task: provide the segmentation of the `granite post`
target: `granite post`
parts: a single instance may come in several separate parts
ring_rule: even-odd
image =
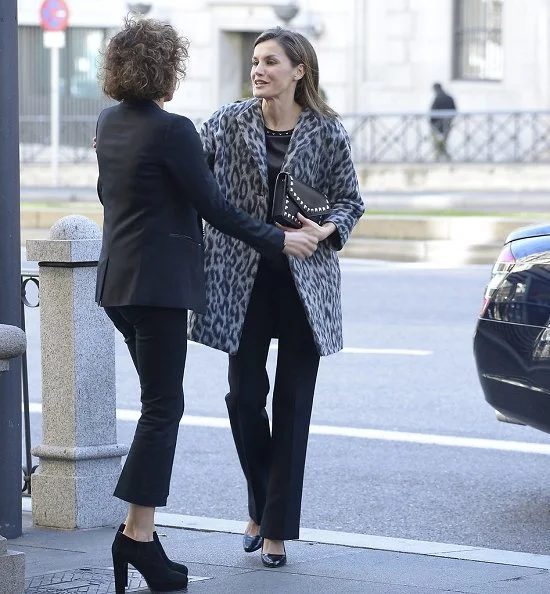
[[[81,215],[71,215],[58,220],[51,229],[48,240],[27,240],[27,261],[38,261],[40,281],[40,320],[41,334],[43,443],[32,450],[39,459],[39,466],[32,478],[32,507],[33,521],[36,526],[68,529],[97,527],[117,523],[124,518],[124,503],[112,496],[121,468],[121,457],[127,453],[127,447],[117,443],[116,414],[114,328],[102,309],[95,304],[94,297],[97,265],[101,244],[101,231],[93,221]]]
[[[25,586],[25,553],[8,551],[6,539],[0,536],[0,591],[3,594],[23,594]],[[9,360],[22,354],[26,349],[26,340],[25,333],[19,328],[9,325],[0,324],[0,374],[9,370]]]

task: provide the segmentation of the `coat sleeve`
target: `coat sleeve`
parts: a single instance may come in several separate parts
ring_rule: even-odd
[[[269,257],[278,255],[284,248],[284,233],[276,228],[250,216],[224,199],[207,165],[199,136],[190,120],[181,116],[174,116],[168,129],[165,147],[165,157],[167,168],[175,180],[180,192],[181,199],[190,201],[201,217],[213,226],[223,232],[247,243],[262,254]]]
[[[213,173],[214,168],[214,162],[216,149],[215,140],[215,130],[218,124],[219,120],[220,111],[217,111],[206,121],[201,125],[200,136],[202,143],[204,152],[208,166]]]
[[[359,189],[359,185],[351,154],[351,147],[348,135],[342,124],[338,120],[334,142],[334,153],[329,178],[329,186],[328,197],[331,204],[332,211],[325,222],[331,222],[335,224],[336,230],[328,239],[335,250],[341,250],[348,239],[354,226],[363,215],[365,208],[363,200]]]

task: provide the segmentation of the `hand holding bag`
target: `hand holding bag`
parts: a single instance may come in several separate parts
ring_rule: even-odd
[[[297,217],[298,213],[318,224],[322,224],[323,220],[329,215],[331,211],[328,198],[322,193],[293,177],[288,172],[280,172],[277,176],[275,186],[272,213],[272,217],[275,222],[287,227],[298,228],[302,226]]]

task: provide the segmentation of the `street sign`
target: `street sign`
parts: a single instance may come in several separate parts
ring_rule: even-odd
[[[65,39],[66,33],[63,31],[43,31],[43,43],[44,47],[49,49],[54,48],[59,48],[61,49],[65,47]]]
[[[41,26],[44,31],[65,31],[68,25],[69,10],[64,0],[44,0],[41,6],[40,13],[40,20]]]
[[[69,11],[65,0],[43,0],[40,10],[40,21],[44,34],[44,46],[50,50],[50,117],[51,139],[50,143],[52,178],[52,186],[57,187],[59,180],[58,170],[59,160],[60,99],[60,51],[65,45],[65,31],[68,25]]]

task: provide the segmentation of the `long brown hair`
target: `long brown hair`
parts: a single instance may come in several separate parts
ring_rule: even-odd
[[[313,46],[306,37],[299,33],[279,26],[265,31],[258,36],[254,43],[254,47],[266,41],[275,40],[282,48],[294,67],[303,64],[304,68],[304,75],[297,83],[294,100],[303,107],[308,107],[317,114],[337,118],[338,114],[324,101],[319,92],[319,72],[317,56]]]

